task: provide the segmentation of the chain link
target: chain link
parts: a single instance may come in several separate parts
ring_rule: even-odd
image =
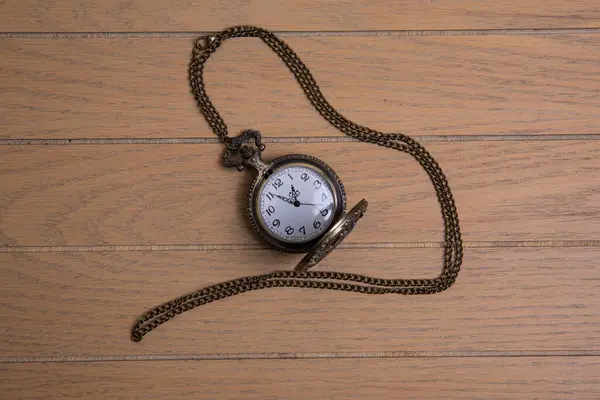
[[[279,271],[262,275],[245,277],[207,287],[196,292],[176,299],[150,310],[139,319],[133,328],[131,338],[134,342],[140,341],[144,335],[177,315],[202,305],[249,291],[278,287],[293,287],[347,291],[369,294],[396,294],[409,295],[438,293],[447,289],[455,282],[462,262],[463,248],[457,211],[447,179],[439,165],[426,149],[410,137],[402,134],[385,134],[350,121],[332,107],[323,96],[314,78],[306,66],[286,43],[267,30],[251,26],[237,26],[220,32],[211,37],[205,46],[200,38],[194,47],[189,73],[191,87],[205,118],[215,133],[227,145],[229,139],[227,126],[206,93],[203,77],[204,67],[211,54],[217,50],[226,39],[241,37],[256,37],[262,39],[273,51],[277,53],[292,73],[317,111],[334,126],[344,133],[359,140],[407,153],[414,157],[425,170],[433,185],[440,204],[444,223],[444,253],[442,273],[436,279],[384,279],[340,272],[310,271],[301,273],[293,271]]]

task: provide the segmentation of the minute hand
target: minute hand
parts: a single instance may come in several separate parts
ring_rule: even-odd
[[[321,204],[317,204],[309,203],[300,202],[300,205],[304,205],[317,206],[321,206]]]

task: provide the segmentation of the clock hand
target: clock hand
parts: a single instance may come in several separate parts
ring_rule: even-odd
[[[291,198],[292,199],[287,199],[288,202],[296,207],[298,207],[302,204],[298,201],[298,197],[300,194],[300,192],[296,190],[295,189],[293,185],[291,185],[291,191],[289,194]]]
[[[297,192],[292,184],[291,187],[290,197],[296,201],[300,193],[298,190]]]
[[[290,204],[294,204],[295,201],[292,199],[287,198],[280,195],[275,194],[275,196],[281,199]]]
[[[299,201],[298,204],[301,205],[317,206],[319,207],[324,205],[322,204],[306,203],[304,202]]]

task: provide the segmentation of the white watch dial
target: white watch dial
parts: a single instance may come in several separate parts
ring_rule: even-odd
[[[299,165],[289,165],[276,170],[266,181],[262,186],[258,200],[259,212],[265,228],[273,235],[280,240],[296,243],[306,242],[312,240],[326,231],[332,222],[335,211],[335,196],[329,180],[317,170],[307,166]]]

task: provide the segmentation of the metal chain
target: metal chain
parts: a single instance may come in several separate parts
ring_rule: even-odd
[[[203,77],[204,66],[210,55],[218,49],[226,39],[240,37],[258,37],[277,53],[291,71],[313,105],[322,116],[342,132],[359,140],[407,153],[414,157],[427,173],[433,185],[440,204],[444,223],[444,255],[442,272],[436,279],[384,279],[340,272],[310,271],[301,273],[293,271],[279,271],[262,275],[245,277],[207,287],[196,292],[176,299],[150,310],[140,318],[133,328],[131,339],[137,342],[147,333],[178,315],[199,306],[249,291],[275,287],[295,287],[347,291],[369,294],[386,294],[391,293],[407,295],[438,293],[447,289],[455,282],[462,262],[463,248],[457,210],[446,177],[438,164],[426,149],[410,137],[402,134],[385,134],[350,121],[332,107],[323,96],[314,78],[306,66],[286,43],[267,30],[251,26],[237,26],[220,32],[209,38],[205,46],[200,38],[196,43],[190,68],[190,83],[201,110],[212,129],[227,145],[229,141],[227,126],[206,93]]]

